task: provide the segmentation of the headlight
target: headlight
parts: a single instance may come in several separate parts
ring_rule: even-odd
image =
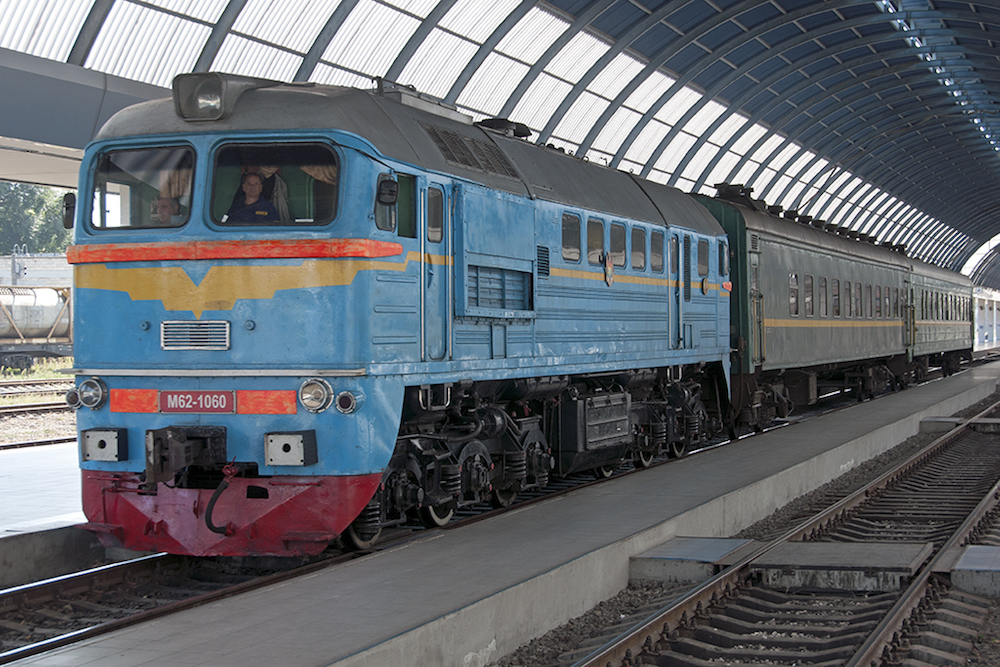
[[[299,399],[303,406],[311,412],[320,412],[326,409],[331,405],[333,394],[331,386],[324,380],[320,378],[310,378],[302,383],[299,389]]]
[[[336,396],[336,406],[339,411],[344,414],[352,414],[359,406],[357,397],[351,392],[347,391],[344,391]]]
[[[79,400],[82,405],[92,409],[98,409],[104,402],[108,394],[107,389],[103,382],[97,378],[89,378],[81,383],[78,389]]]
[[[76,410],[80,409],[83,405],[81,401],[80,393],[78,389],[74,387],[66,392],[65,399],[68,406],[73,409]]]

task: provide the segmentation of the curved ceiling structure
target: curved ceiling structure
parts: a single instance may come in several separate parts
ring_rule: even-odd
[[[742,183],[770,204],[907,246],[910,255],[956,270],[965,268],[979,284],[1000,288],[1000,260],[990,240],[1000,232],[1000,114],[1000,0],[489,0],[86,0],[0,0],[0,47],[164,87],[179,72],[213,70],[270,78],[370,87],[374,78],[390,79],[443,99],[478,118],[498,116],[526,123],[537,141],[690,191],[713,193],[716,182]]]

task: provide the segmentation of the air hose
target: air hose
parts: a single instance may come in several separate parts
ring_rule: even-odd
[[[235,531],[235,526],[230,522],[224,526],[216,526],[212,520],[212,515],[215,504],[221,495],[228,487],[232,478],[238,473],[238,469],[235,465],[235,457],[231,463],[223,467],[224,477],[214,492],[208,503],[205,514],[205,522],[210,531],[227,536],[233,535]]]

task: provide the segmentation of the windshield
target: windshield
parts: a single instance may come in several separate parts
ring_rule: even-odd
[[[229,145],[221,147],[216,155],[212,202],[212,219],[220,224],[236,226],[255,225],[309,225],[324,224],[335,218],[339,173],[337,157],[329,145],[311,144]]]
[[[94,202],[91,224],[98,229],[143,227],[150,228],[176,227],[184,224],[189,217],[193,158],[193,150],[184,147],[112,151],[101,156],[98,163],[94,186]]]

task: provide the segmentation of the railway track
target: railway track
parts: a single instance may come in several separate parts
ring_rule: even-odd
[[[59,393],[63,393],[72,387],[75,383],[70,379],[47,379],[43,380],[6,380],[0,381],[0,398],[5,397]]]
[[[35,414],[53,412],[62,412],[71,410],[65,401],[56,401],[52,402],[30,403],[2,406],[0,406],[0,416],[13,416],[23,414]]]
[[[764,544],[736,564],[653,613],[624,621],[625,629],[613,629],[592,648],[567,654],[559,664],[587,667],[648,664],[705,667],[712,665],[791,665],[814,664],[872,667],[904,664],[907,658],[934,664],[963,664],[963,660],[947,656],[963,652],[990,602],[952,589],[944,573],[950,549],[980,540],[1000,540],[998,500],[1000,490],[1000,436],[972,432],[969,423],[994,412],[1000,405],[995,404],[870,484],[800,524],[776,540]],[[870,592],[768,585],[770,575],[761,563],[783,546],[793,542],[926,543],[929,555],[901,592]],[[940,636],[946,627],[952,638]],[[870,562],[872,571],[881,563]]]

